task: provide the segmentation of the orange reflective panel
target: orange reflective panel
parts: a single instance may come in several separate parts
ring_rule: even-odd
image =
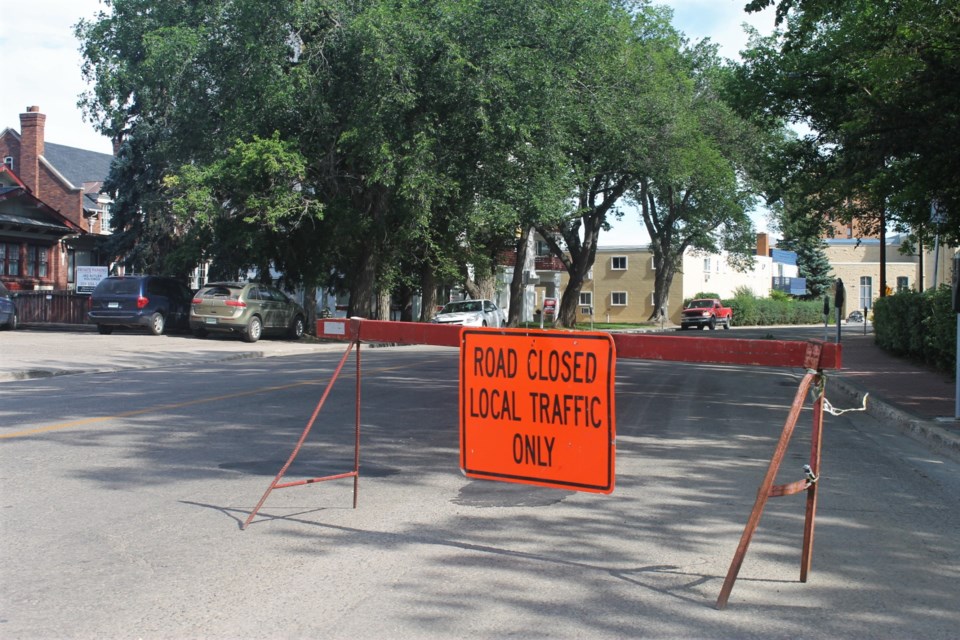
[[[615,435],[615,346],[610,334],[586,332],[549,332],[518,329],[462,329],[460,336],[460,467],[467,477],[523,483],[598,493],[612,493],[614,486]]]

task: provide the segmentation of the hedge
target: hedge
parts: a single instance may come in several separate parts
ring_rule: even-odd
[[[951,307],[951,288],[943,284],[939,289],[922,292],[905,291],[877,299],[873,311],[874,334],[876,344],[887,351],[933,367],[944,372],[955,374],[957,353],[957,339],[956,316]]]

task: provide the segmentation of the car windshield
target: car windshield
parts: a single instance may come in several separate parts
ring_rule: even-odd
[[[695,309],[699,309],[712,308],[714,303],[710,300],[695,300],[690,303],[688,308]]]
[[[474,312],[478,312],[482,310],[482,302],[473,300],[475,301],[469,301],[453,302],[446,304],[440,313],[453,313]]]

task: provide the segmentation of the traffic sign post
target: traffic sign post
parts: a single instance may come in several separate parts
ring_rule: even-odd
[[[615,346],[610,334],[581,332],[567,333],[515,330],[466,329],[461,330],[460,381],[460,466],[466,477],[528,484],[606,494],[614,490],[615,428],[614,384],[615,372]]]

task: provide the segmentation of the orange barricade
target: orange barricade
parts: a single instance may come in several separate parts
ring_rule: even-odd
[[[797,368],[805,369],[806,373],[801,381],[746,526],[722,587],[716,606],[720,609],[725,607],[768,498],[792,495],[806,491],[807,495],[800,577],[801,582],[806,582],[811,564],[821,453],[825,378],[822,371],[841,368],[841,346],[835,343],[686,337],[643,334],[613,334],[616,358],[631,358],[683,362]],[[289,459],[243,525],[248,525],[273,489],[347,477],[354,477],[354,508],[357,503],[357,483],[359,474],[360,348],[361,341],[396,344],[420,344],[460,347],[462,327],[421,323],[364,320],[354,319],[324,319],[316,321],[318,337],[349,341],[349,346]],[[355,465],[352,471],[331,476],[281,484],[280,480],[298,453],[347,357],[354,346],[357,350],[357,403]],[[813,426],[809,463],[804,466],[805,479],[783,485],[773,485],[810,387],[817,390],[813,402]],[[516,334],[519,330],[495,329],[470,329],[493,334]]]

